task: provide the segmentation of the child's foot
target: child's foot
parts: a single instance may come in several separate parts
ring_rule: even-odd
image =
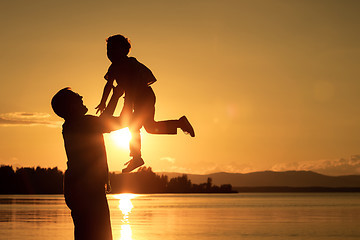
[[[192,126],[186,117],[187,116],[183,116],[178,120],[181,122],[180,125],[181,127],[180,128],[186,133],[190,134],[191,137],[195,137],[195,133],[193,128]]]
[[[122,173],[128,173],[139,167],[143,165],[144,163],[143,159],[140,157],[137,158],[133,158],[128,162],[124,164],[128,166],[122,170]]]

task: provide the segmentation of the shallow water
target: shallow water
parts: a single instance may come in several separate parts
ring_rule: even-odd
[[[108,195],[114,240],[190,239],[202,240],[207,239],[272,239],[360,239],[360,193],[247,193],[245,194],[186,194],[136,195],[130,194]],[[0,239],[18,240],[67,239],[73,239],[73,225],[69,210],[66,206],[62,195],[0,195]]]

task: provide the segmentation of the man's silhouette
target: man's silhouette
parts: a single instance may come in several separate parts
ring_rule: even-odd
[[[54,112],[65,120],[62,132],[68,161],[64,181],[64,193],[66,204],[71,210],[71,214],[74,224],[74,234],[76,240],[82,239],[91,240],[108,240],[112,238],[109,210],[105,190],[110,188],[108,176],[108,169],[106,153],[103,136],[104,133],[122,128],[120,118],[112,116],[118,97],[118,91],[114,90],[114,101],[110,101],[108,106],[100,117],[85,115],[88,109],[84,105],[81,96],[68,88],[64,88],[55,94],[51,102]]]

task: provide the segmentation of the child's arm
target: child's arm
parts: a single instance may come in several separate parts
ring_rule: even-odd
[[[119,86],[113,88],[113,93],[106,108],[102,113],[99,118],[100,120],[101,118],[101,123],[102,131],[105,132],[109,132],[117,130],[128,126],[128,124],[121,116],[117,117],[113,116],[113,114],[119,99],[124,93],[124,90]]]
[[[105,110],[102,112],[101,116],[112,116],[116,108],[119,98],[124,94],[124,90],[119,86],[115,87],[113,87],[113,94],[109,101],[108,105],[107,105]]]
[[[111,91],[113,87],[113,81],[115,80],[108,80],[104,88],[102,97],[100,103],[95,109],[97,109],[96,114],[99,112],[102,113],[104,110],[106,106],[106,102]]]

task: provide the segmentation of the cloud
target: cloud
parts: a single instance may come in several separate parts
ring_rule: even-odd
[[[50,115],[46,113],[32,112],[14,112],[10,113],[6,113],[0,114],[0,126],[4,127],[15,126],[32,126],[41,125],[49,127],[57,127],[61,125],[61,122],[57,121],[54,121],[50,120]]]
[[[208,174],[218,172],[238,173],[247,173],[255,171],[257,171],[257,169],[256,169],[251,166],[247,164],[242,164],[235,162],[231,162],[226,164],[222,163],[213,163],[212,162],[211,167],[203,168],[201,173],[204,174]]]
[[[355,175],[360,174],[360,155],[353,155],[349,158],[331,159],[312,161],[307,161],[292,163],[284,163],[273,166],[271,170],[276,171],[299,170],[315,171],[316,172],[328,175]]]
[[[174,159],[176,158],[166,157],[161,157],[163,158],[159,158],[161,159],[159,160],[166,161],[173,164],[173,162],[174,164],[176,160]]]
[[[175,158],[171,157],[161,157],[160,160],[161,160],[161,164],[159,166],[155,167],[157,173],[158,172],[172,172],[188,174],[191,173],[196,174],[201,173],[203,172],[198,172],[194,166],[183,166],[181,163],[177,164],[177,162]]]

